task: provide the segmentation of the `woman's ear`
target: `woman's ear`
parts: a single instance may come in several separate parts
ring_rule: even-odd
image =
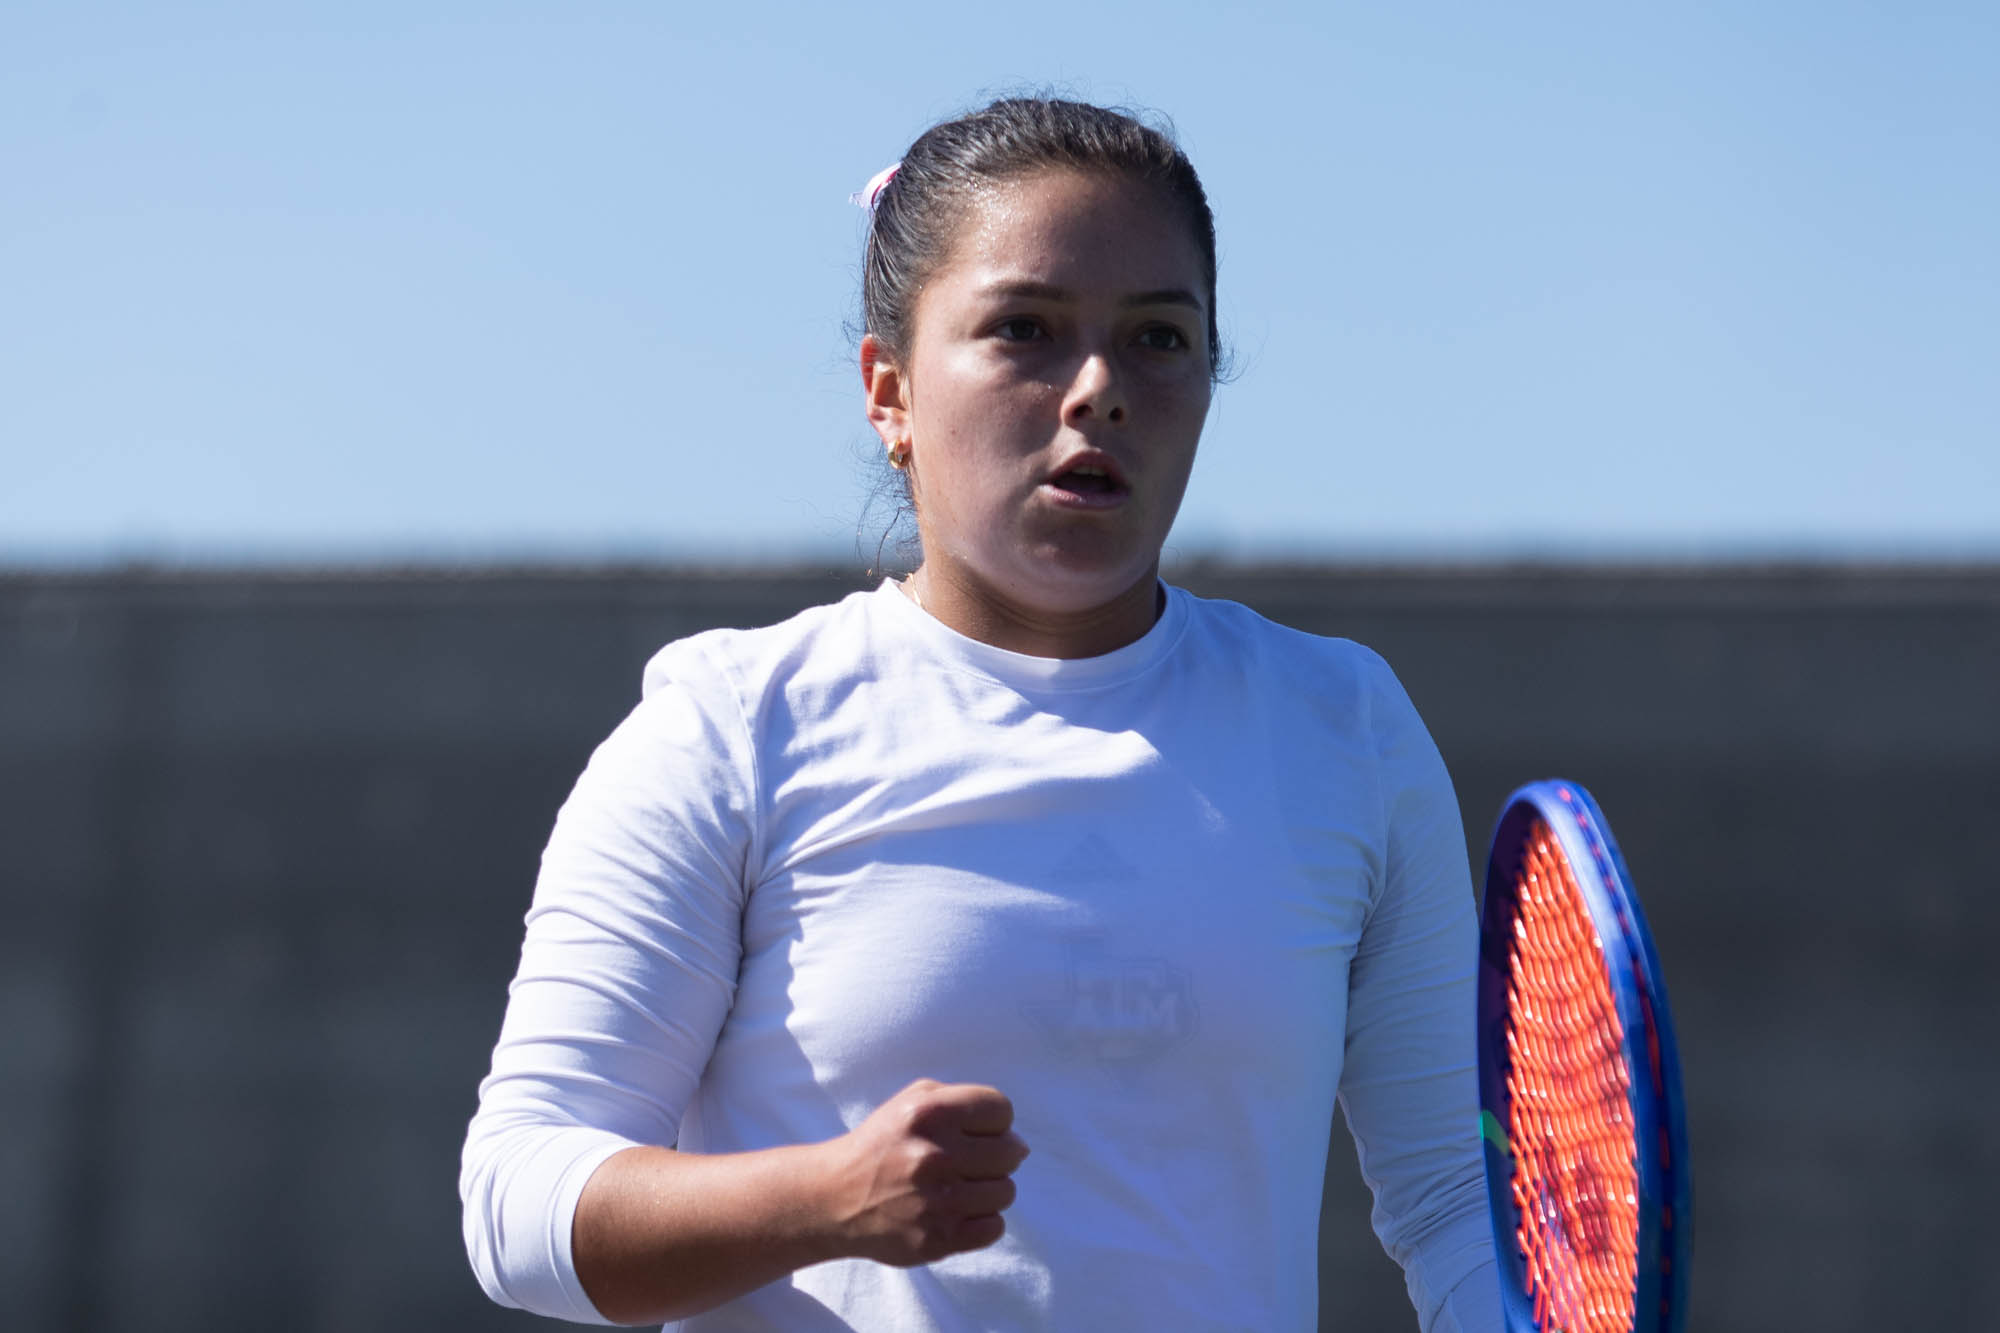
[[[869,334],[861,338],[860,361],[867,415],[886,449],[893,451],[906,443],[910,433],[906,378],[875,335]]]

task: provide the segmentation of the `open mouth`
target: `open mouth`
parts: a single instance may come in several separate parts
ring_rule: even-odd
[[[1048,483],[1055,488],[1073,495],[1098,497],[1121,495],[1129,488],[1106,468],[1086,464],[1068,470],[1055,477]]]

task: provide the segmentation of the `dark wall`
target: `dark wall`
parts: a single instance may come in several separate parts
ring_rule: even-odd
[[[486,1305],[457,1238],[456,1154],[497,1029],[543,838],[584,757],[636,697],[639,666],[661,642],[714,624],[764,624],[857,586],[841,576],[637,572],[566,575],[0,577],[0,1212],[0,1285],[11,1328],[79,1330],[527,1328],[540,1322]],[[2000,1099],[1999,994],[1986,958],[2000,932],[2000,571],[1253,571],[1190,567],[1180,581],[1304,628],[1369,642],[1394,663],[1452,763],[1475,856],[1507,790],[1557,772],[1591,786],[1615,823],[1651,915],[1674,999],[1686,1066],[1697,1195],[1693,1329],[1973,1328],[2000,1304],[1999,1229],[1982,1198],[2000,1179],[2000,1151],[1984,1122]],[[1399,1278],[1367,1233],[1366,1198],[1339,1135],[1323,1231],[1323,1327],[1412,1328]]]

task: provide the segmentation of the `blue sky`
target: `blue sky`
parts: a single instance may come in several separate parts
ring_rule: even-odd
[[[1178,555],[2000,556],[2000,8],[1987,3],[1540,4],[1277,5],[1035,3],[895,9],[807,5],[356,3],[13,7],[0,21],[0,563],[851,557],[880,529],[850,337],[863,218],[846,198],[931,121],[997,93],[1045,84],[1170,115],[1210,189],[1222,237],[1220,311],[1241,372],[1219,392],[1172,549]]]

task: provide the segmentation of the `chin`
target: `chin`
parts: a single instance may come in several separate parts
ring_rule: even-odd
[[[1113,602],[1139,584],[1150,582],[1156,577],[1160,553],[1154,549],[1141,555],[1126,552],[1113,559],[1100,552],[1091,557],[1075,551],[1052,552],[1038,564],[1033,576],[1034,600],[1052,611],[1081,612]]]

